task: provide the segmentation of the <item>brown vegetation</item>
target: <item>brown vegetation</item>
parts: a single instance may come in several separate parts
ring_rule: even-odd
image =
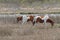
[[[37,24],[33,26],[32,23],[29,22],[26,24],[21,25],[19,22],[18,24],[15,17],[11,17],[7,16],[9,17],[0,17],[0,40],[60,40],[60,30],[59,32],[60,28],[60,24],[59,23],[60,21],[56,20],[60,18],[58,17],[55,18],[51,16],[51,19],[55,21],[55,23],[53,27],[48,23],[47,23],[45,27],[45,25],[41,23],[37,23]],[[51,29],[51,27],[52,27],[52,28]]]

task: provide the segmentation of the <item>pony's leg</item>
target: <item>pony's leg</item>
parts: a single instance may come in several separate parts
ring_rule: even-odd
[[[20,24],[22,24],[22,21],[20,21]]]
[[[35,24],[35,21],[31,21],[34,27]]]
[[[46,28],[47,25],[46,20],[44,20],[44,24]]]
[[[18,21],[17,22],[18,24]]]
[[[22,21],[22,26],[24,23],[24,21]]]
[[[22,25],[27,23],[27,21],[22,21]]]
[[[37,23],[39,22],[35,22],[35,26],[37,26]]]
[[[44,24],[46,24],[46,20],[44,20]]]
[[[24,24],[27,24],[27,21],[25,21]]]
[[[31,22],[34,27],[35,22],[36,21],[31,21]]]
[[[20,20],[17,20],[17,24],[19,21]]]
[[[24,23],[24,21],[22,21],[22,26]]]

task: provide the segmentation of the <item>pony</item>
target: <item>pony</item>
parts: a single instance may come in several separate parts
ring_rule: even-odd
[[[30,21],[34,26],[33,20],[34,22],[34,17],[36,16],[29,15],[31,16],[26,16],[25,15],[17,17],[17,24],[20,20],[21,21],[23,25],[24,22],[29,22]]]
[[[31,15],[27,17],[27,22],[30,22],[28,21],[32,22],[33,26],[34,25],[33,20],[34,22],[34,17],[36,17]]]
[[[23,16],[20,16],[18,17],[17,18],[17,24],[20,20],[21,22],[23,18]]]
[[[54,21],[51,19],[50,19],[48,15],[44,15],[46,16],[36,16],[34,22],[33,21],[34,24],[39,22],[40,23],[45,23],[43,24],[50,23],[52,27],[54,25]]]
[[[26,21],[27,23],[27,15],[23,15],[18,17],[17,18],[17,24],[20,20],[21,21],[23,25]]]
[[[18,17],[17,18],[17,24],[20,20],[21,21],[23,25],[26,21],[27,22],[31,21],[33,25],[34,25],[34,24],[39,22],[40,23],[45,23],[43,24],[49,23],[53,26],[54,25],[54,21],[47,15],[43,16],[37,16],[29,15],[31,16],[23,15]]]

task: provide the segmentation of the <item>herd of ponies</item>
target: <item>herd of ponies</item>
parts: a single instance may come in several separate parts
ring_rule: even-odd
[[[21,24],[23,24],[30,21],[33,25],[34,25],[39,22],[40,23],[44,23],[46,26],[47,24],[46,23],[50,23],[52,27],[53,25],[54,27],[54,21],[50,18],[48,14],[47,14],[43,16],[40,16],[36,15],[38,16],[28,15],[22,15],[17,17],[17,24],[20,20]]]

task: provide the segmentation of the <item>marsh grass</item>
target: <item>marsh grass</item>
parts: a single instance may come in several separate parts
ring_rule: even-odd
[[[60,20],[59,18],[60,16],[57,17],[55,18],[54,17],[51,17],[52,20],[54,20],[55,23],[54,25],[53,28],[50,23],[47,23],[47,25],[46,26],[43,23],[37,23],[37,25],[34,25],[34,27],[31,22],[27,23],[27,24],[23,24],[22,26],[20,23],[16,23],[16,18],[10,18],[10,17],[7,17],[6,19],[2,17],[2,18],[0,18],[0,38],[1,40],[11,40],[12,39],[12,40],[50,40],[51,39],[51,40],[59,40],[60,39],[59,37],[60,37],[60,31],[59,30],[60,30],[60,25],[58,20]],[[5,21],[7,22],[5,23]],[[51,28],[52,27],[52,28]],[[54,39],[55,38],[55,39]]]
[[[2,28],[0,26],[0,36],[11,36],[13,32],[12,29],[6,27]]]

